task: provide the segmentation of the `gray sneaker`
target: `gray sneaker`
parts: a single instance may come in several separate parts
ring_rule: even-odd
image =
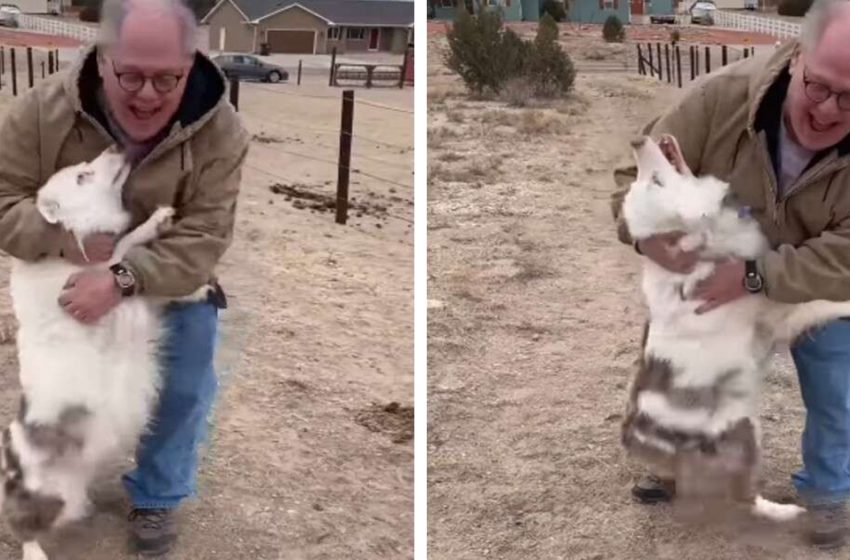
[[[145,556],[157,556],[166,554],[171,550],[177,538],[177,534],[173,511],[168,509],[133,509],[128,516],[131,528],[131,541],[135,551]]]
[[[827,550],[839,548],[845,545],[850,526],[846,503],[842,503],[818,505],[809,508],[809,541],[818,548]]]

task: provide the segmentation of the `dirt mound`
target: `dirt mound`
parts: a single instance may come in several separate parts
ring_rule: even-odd
[[[396,402],[392,402],[386,405],[374,404],[356,414],[355,421],[359,424],[374,432],[387,434],[394,443],[403,443],[413,439],[414,409],[408,406],[403,406]]]

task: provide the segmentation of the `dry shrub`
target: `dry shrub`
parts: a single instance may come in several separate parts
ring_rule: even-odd
[[[569,133],[569,127],[568,123],[555,114],[543,111],[524,111],[516,126],[518,132],[529,135],[538,135],[553,134],[560,135]]]

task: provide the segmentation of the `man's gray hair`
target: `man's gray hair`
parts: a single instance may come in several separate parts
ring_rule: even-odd
[[[120,38],[121,28],[126,17],[133,9],[157,9],[173,15],[177,20],[181,31],[184,54],[193,55],[197,47],[197,32],[198,26],[196,18],[192,10],[187,6],[183,0],[103,0],[100,15],[100,27],[97,42],[100,51],[104,50],[115,44]]]
[[[809,52],[816,48],[821,39],[828,24],[835,17],[838,12],[843,11],[850,16],[850,0],[814,0],[810,8],[807,12],[804,18],[801,26],[800,43],[803,49]]]

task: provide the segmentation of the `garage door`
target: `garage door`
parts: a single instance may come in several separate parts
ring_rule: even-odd
[[[267,39],[272,53],[314,54],[315,31],[305,30],[269,30],[267,33]]]

